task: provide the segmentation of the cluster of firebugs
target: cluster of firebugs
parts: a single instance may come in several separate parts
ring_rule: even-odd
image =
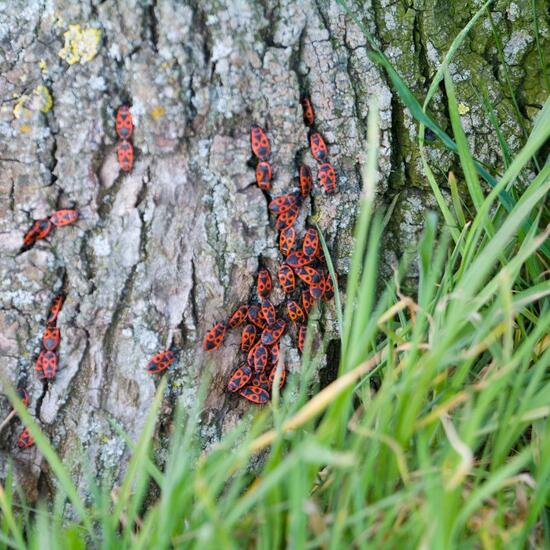
[[[228,330],[242,328],[239,348],[246,358],[231,375],[227,385],[228,391],[238,394],[255,404],[265,404],[269,399],[280,355],[279,341],[291,322],[295,324],[298,349],[303,352],[306,335],[307,317],[315,301],[323,298],[327,300],[333,298],[334,284],[326,266],[317,231],[312,227],[308,228],[300,242],[294,224],[298,217],[302,203],[311,193],[313,180],[310,168],[303,163],[299,168],[299,189],[275,198],[269,204],[269,210],[276,217],[275,226],[279,234],[279,250],[284,259],[277,272],[277,279],[288,300],[276,308],[269,298],[273,285],[272,275],[267,268],[261,267],[257,275],[256,285],[257,303],[241,304],[227,320],[216,323],[205,336],[203,347],[208,352],[220,347]],[[49,308],[40,352],[34,367],[40,380],[53,380],[56,376],[61,335],[57,320],[65,297],[59,293],[53,300]],[[328,148],[321,134],[315,130],[315,119],[313,107],[309,98],[304,96],[301,101],[305,125],[309,127],[309,143],[311,154],[319,164],[318,179],[326,193],[336,192],[336,173],[328,158]],[[252,126],[250,133],[251,149],[257,160],[255,174],[257,186],[265,192],[270,191],[273,171],[270,161],[271,145],[266,133],[260,126]],[[123,105],[116,111],[115,128],[118,137],[117,158],[121,170],[127,173],[133,169],[134,153],[131,139],[134,127],[129,106]],[[48,236],[54,227],[61,227],[78,221],[78,211],[74,209],[63,209],[55,212],[48,218],[35,221],[24,236],[21,252],[28,250],[38,241]],[[169,367],[175,359],[173,350],[165,350],[154,355],[147,364],[147,373],[157,374]],[[28,448],[35,442],[25,427],[16,444],[21,448]],[[25,405],[29,405],[29,393],[23,388],[18,388],[17,393]],[[284,386],[287,368],[283,366],[280,375],[280,389]],[[13,410],[1,426],[16,416]],[[277,309],[282,310],[284,314],[278,315]]]
[[[284,259],[277,272],[277,279],[288,300],[277,307],[270,301],[270,294],[273,287],[273,277],[267,268],[261,267],[257,273],[256,288],[257,302],[240,305],[227,320],[216,323],[208,332],[204,340],[203,347],[206,351],[213,351],[220,347],[228,330],[241,328],[240,350],[244,355],[244,359],[231,375],[227,385],[228,392],[236,393],[254,404],[264,404],[269,400],[279,360],[281,337],[293,322],[295,329],[298,349],[303,352],[306,335],[307,316],[316,300],[333,298],[334,284],[326,267],[318,233],[315,228],[309,227],[300,241],[294,225],[298,217],[302,203],[311,193],[313,184],[312,173],[308,166],[302,164],[299,168],[299,189],[273,199],[269,204],[269,210],[276,217],[275,226],[279,234],[279,250]],[[326,193],[336,192],[336,173],[328,158],[328,149],[322,135],[314,129],[315,120],[313,107],[309,98],[303,97],[302,104],[305,124],[310,128],[309,141],[311,154],[319,164],[318,179]],[[267,192],[271,189],[272,169],[270,159],[271,145],[265,131],[260,126],[252,126],[250,133],[251,149],[257,160],[256,171],[256,181],[259,188]],[[166,350],[155,355],[147,364],[148,372],[155,374],[164,371],[175,359],[174,351]],[[280,372],[280,389],[284,386],[287,367],[283,366]]]

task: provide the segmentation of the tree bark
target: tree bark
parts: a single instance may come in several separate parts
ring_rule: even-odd
[[[181,351],[177,363],[165,374],[170,380],[158,429],[159,447],[165,447],[175,402],[191,407],[203,372],[213,376],[200,426],[206,447],[251,409],[247,403],[224,392],[229,373],[237,364],[238,334],[229,335],[222,351],[205,355],[200,346],[207,329],[251,297],[256,272],[260,263],[274,269],[278,262],[276,232],[268,215],[266,196],[255,186],[248,132],[254,122],[266,128],[271,139],[274,174],[272,197],[287,191],[295,184],[297,162],[302,160],[315,169],[299,104],[300,94],[310,93],[319,129],[326,138],[339,177],[339,194],[328,197],[317,187],[298,220],[300,230],[312,215],[323,230],[344,284],[360,188],[359,160],[364,148],[368,106],[374,97],[380,102],[382,127],[378,200],[381,208],[397,201],[384,241],[381,276],[389,277],[398,258],[418,237],[426,210],[437,208],[419,161],[415,123],[391,87],[387,75],[369,60],[366,38],[339,5],[325,0],[233,1],[74,2],[69,0],[32,2],[9,0],[0,12],[1,62],[0,354],[2,371],[14,384],[25,385],[31,394],[31,410],[80,485],[85,485],[77,458],[82,447],[95,475],[121,475],[129,454],[112,425],[112,419],[133,437],[139,433],[159,380],[143,368],[150,355],[173,344]],[[485,92],[495,105],[499,126],[512,151],[517,150],[546,96],[535,40],[530,0],[495,1],[490,11],[501,37],[506,66],[502,65],[488,18],[481,18],[451,65],[465,127],[475,156],[496,169],[503,169],[498,141],[478,94]],[[374,0],[361,3],[349,1],[418,98],[423,99],[432,77],[454,38],[482,3],[429,0],[394,1]],[[54,486],[37,448],[21,451],[14,446],[21,424],[14,421],[1,435],[0,477],[6,476],[8,459],[14,459],[16,479],[32,498]],[[58,322],[62,332],[59,371],[55,382],[43,386],[33,371],[49,301],[61,289],[68,295]],[[22,237],[34,219],[44,218],[56,208],[77,206],[82,214],[78,224],[61,228],[27,252],[19,254]],[[117,165],[114,113],[122,103],[132,104],[136,160],[132,173],[123,176]],[[435,141],[428,146],[431,163],[443,188],[448,170],[455,168],[456,158]],[[549,13],[542,0],[537,1],[542,53],[549,59]],[[334,307],[324,307],[318,328],[336,340]],[[432,114],[444,128],[449,128],[442,92],[433,99]],[[289,337],[283,341],[291,371],[298,371],[299,358]],[[413,289],[417,274],[413,266],[407,282]],[[10,405],[2,397],[0,412],[7,414]],[[512,103],[511,90],[517,95],[518,109]]]

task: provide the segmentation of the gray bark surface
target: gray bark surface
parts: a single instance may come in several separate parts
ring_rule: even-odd
[[[380,208],[398,200],[384,240],[382,274],[390,276],[392,266],[420,232],[426,209],[437,208],[419,162],[415,123],[389,85],[388,77],[368,59],[365,37],[336,3],[323,0],[237,1],[78,2],[70,0],[0,1],[0,368],[10,381],[28,386],[32,412],[80,484],[84,482],[77,458],[82,447],[93,474],[119,476],[129,456],[124,443],[112,427],[112,419],[134,438],[140,431],[158,382],[143,369],[150,355],[175,343],[182,353],[168,374],[168,390],[158,428],[158,449],[165,448],[175,402],[192,405],[202,373],[213,376],[200,426],[205,445],[209,445],[250,409],[247,403],[224,392],[228,374],[237,364],[238,333],[231,333],[221,351],[206,355],[200,345],[208,328],[250,298],[258,265],[277,266],[276,231],[268,216],[266,197],[254,183],[248,132],[254,122],[269,130],[274,170],[273,197],[293,187],[299,158],[314,168],[298,97],[308,91],[315,107],[318,128],[326,138],[339,178],[339,194],[328,197],[317,188],[300,215],[299,228],[313,215],[326,236],[341,277],[345,279],[360,188],[359,160],[363,150],[369,101],[376,96],[381,109],[382,140],[378,197]],[[491,12],[500,33],[508,72],[501,63],[488,18],[481,19],[451,66],[471,147],[480,160],[502,169],[499,143],[477,96],[483,87],[494,104],[501,131],[514,152],[545,98],[535,42],[530,1],[494,2]],[[429,0],[405,2],[374,0],[353,5],[405,80],[421,99],[452,40],[482,3]],[[51,475],[36,448],[22,451],[14,447],[21,425],[14,421],[0,436],[0,477],[6,476],[8,459],[14,460],[16,478],[30,497],[53,489]],[[33,372],[49,301],[61,289],[68,295],[58,323],[62,332],[59,373],[54,383],[44,387]],[[82,216],[77,224],[60,229],[26,253],[18,254],[23,235],[32,222],[60,207],[79,207]],[[114,112],[125,101],[132,104],[136,161],[132,173],[123,176],[117,167]],[[79,46],[88,41],[92,53],[77,60],[60,57],[69,25],[80,25],[79,33],[94,28],[102,34],[95,54],[92,34],[77,34]],[[456,159],[435,141],[427,150],[441,185]],[[542,46],[548,60],[549,38],[548,10],[538,1]],[[324,308],[318,328],[336,337],[333,305]],[[289,337],[283,341],[292,373],[299,375],[299,360]],[[442,94],[434,100],[433,114],[444,128],[449,128]],[[509,87],[518,96],[519,112],[514,110]],[[0,397],[0,413],[9,412],[8,400]],[[414,287],[414,268],[408,281]]]

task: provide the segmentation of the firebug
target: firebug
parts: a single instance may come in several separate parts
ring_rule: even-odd
[[[119,165],[122,170],[127,173],[131,171],[133,166],[134,158],[134,150],[132,145],[129,141],[123,140],[118,144],[117,151],[117,157]]]
[[[279,232],[292,226],[295,222],[298,216],[300,211],[299,206],[295,205],[285,212],[281,214],[277,217],[276,224],[276,228]]]
[[[73,209],[63,209],[54,212],[50,217],[50,221],[57,227],[61,227],[73,223],[78,220],[79,216],[78,210]]]
[[[325,162],[328,157],[328,150],[325,142],[323,138],[320,133],[316,132],[312,132],[309,137],[310,145],[310,149],[313,157],[319,162]]]
[[[20,435],[16,444],[19,448],[24,449],[31,447],[34,443],[34,440],[31,435],[28,429],[28,428],[25,427]]]
[[[227,387],[230,392],[236,392],[239,390],[249,382],[252,376],[252,370],[246,363],[242,363],[233,373],[231,376]]]
[[[293,227],[289,227],[283,230],[282,230],[279,236],[279,249],[281,253],[284,257],[288,256],[294,247],[296,239],[296,231]]]
[[[236,309],[230,317],[228,321],[229,327],[233,329],[238,327],[246,321],[248,312],[248,305],[242,304]]]
[[[53,351],[59,346],[60,340],[60,328],[56,327],[47,326],[45,330],[43,335],[42,342],[44,349],[48,351]]]
[[[116,132],[119,138],[123,140],[129,140],[131,137],[134,128],[132,116],[129,107],[125,105],[119,107],[116,115],[115,126]]]
[[[287,305],[287,312],[290,319],[292,321],[300,324],[305,322],[305,314],[303,310],[300,306],[296,301],[291,300],[287,302],[286,307]]]
[[[278,271],[278,277],[280,285],[284,292],[287,294],[291,293],[295,288],[295,278],[294,273],[291,268],[287,265],[282,264]]]
[[[241,336],[241,340],[240,347],[242,352],[248,353],[255,343],[258,333],[256,327],[252,324],[247,324],[243,329]]]
[[[314,258],[310,256],[306,256],[302,250],[298,250],[293,252],[286,258],[285,263],[294,269],[294,268],[298,267],[302,267],[311,264],[314,260]]]
[[[258,295],[262,297],[267,296],[271,292],[272,288],[272,283],[271,276],[269,272],[266,268],[262,268],[258,271],[257,284],[257,291]]]
[[[336,190],[337,181],[336,183],[336,173],[331,163],[325,162],[319,167],[318,172],[318,178],[324,189],[328,193],[334,193]]]
[[[269,203],[268,207],[271,212],[276,215],[282,214],[288,211],[295,206],[299,205],[298,194],[296,193],[288,193],[275,198]]]
[[[301,165],[299,169],[299,180],[300,192],[302,197],[306,197],[310,194],[312,187],[312,176],[310,168],[306,165]]]
[[[303,266],[299,267],[293,268],[296,275],[304,282],[309,286],[320,283],[324,278],[322,274],[317,270],[309,266]]]
[[[226,334],[227,326],[224,322],[218,322],[211,328],[204,339],[203,348],[207,351],[215,350],[221,345]]]
[[[260,312],[269,327],[271,325],[276,321],[276,313],[275,308],[271,302],[268,298],[263,298],[261,301]]]
[[[274,324],[267,328],[263,330],[261,337],[261,341],[264,346],[269,346],[274,344],[280,339],[284,332],[286,328],[286,324],[284,320],[278,319]]]
[[[166,350],[158,353],[153,356],[148,362],[146,367],[149,374],[159,374],[167,368],[172,364],[175,358],[174,353],[170,350]]]
[[[253,152],[257,158],[263,161],[267,161],[271,151],[270,144],[269,140],[264,130],[258,126],[252,125],[250,133],[251,147]]]
[[[320,245],[319,236],[316,229],[311,227],[307,229],[307,230],[303,240],[302,250],[304,255],[307,257],[315,257],[318,251]]]
[[[264,389],[259,387],[253,386],[246,386],[240,390],[239,394],[245,398],[253,403],[258,404],[265,404],[269,399],[269,393]]]
[[[257,184],[260,189],[267,191],[271,189],[272,169],[271,164],[267,161],[260,161],[256,167],[255,175]]]
[[[47,324],[51,325],[57,323],[57,318],[60,312],[63,305],[64,299],[63,295],[56,295],[50,304],[47,320]]]
[[[310,98],[306,96],[301,98],[301,103],[303,111],[303,117],[305,125],[310,127],[314,125],[315,120],[315,116],[313,107]]]

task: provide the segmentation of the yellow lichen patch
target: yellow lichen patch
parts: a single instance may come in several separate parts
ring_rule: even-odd
[[[43,85],[40,85],[35,88],[34,93],[38,98],[38,102],[37,107],[41,112],[46,113],[50,111],[53,105],[53,100],[51,95],[47,87]]]
[[[468,113],[470,110],[470,108],[465,104],[461,102],[461,103],[458,104],[458,111],[460,115],[464,115]]]
[[[39,68],[40,69],[42,73],[46,72],[47,68],[47,64],[45,59],[41,59],[38,64]]]
[[[163,117],[165,115],[166,111],[164,107],[160,106],[156,106],[156,107],[152,109],[151,113],[150,113],[152,118],[156,121]]]
[[[64,33],[65,43],[63,48],[59,51],[58,55],[70,65],[80,62],[82,64],[91,61],[96,55],[98,51],[101,38],[101,30],[90,28],[82,30],[79,23],[74,25],[70,25],[68,30]]]
[[[27,119],[32,116],[32,112],[25,105],[26,101],[29,99],[29,95],[22,95],[16,103],[13,108],[13,114],[16,119],[26,118]]]
[[[31,130],[31,126],[27,124],[24,124],[20,126],[20,129],[21,133],[27,133]]]

